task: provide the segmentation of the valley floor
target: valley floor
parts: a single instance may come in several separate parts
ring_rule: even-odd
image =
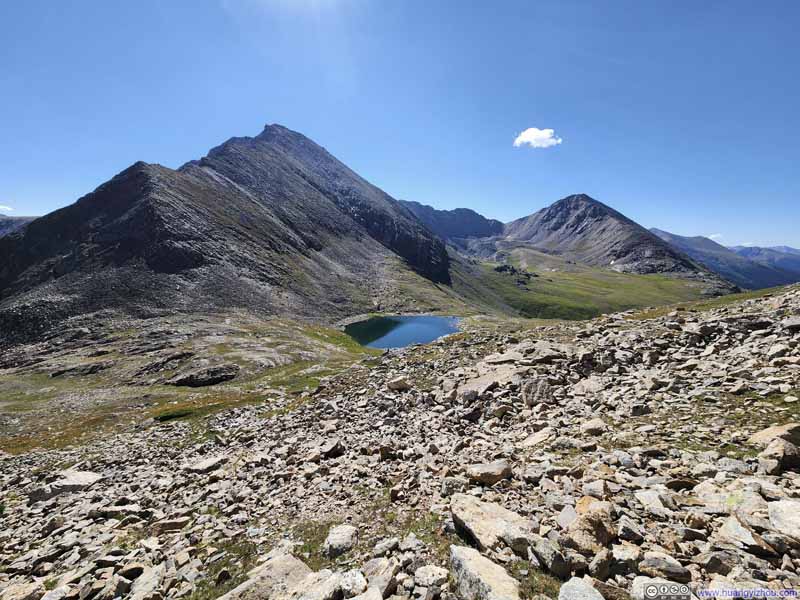
[[[384,354],[367,353],[335,331],[307,326],[203,318],[132,324],[113,332],[80,331],[57,346],[26,347],[3,357],[2,445],[14,454],[0,454],[0,599],[9,600],[217,598],[418,598],[509,599],[545,596],[571,599],[644,600],[648,584],[668,581],[686,585],[695,597],[712,590],[800,589],[800,287],[760,295],[642,313],[615,314],[586,322],[529,322],[495,318],[471,318],[464,332],[427,345]],[[75,434],[95,427],[91,398],[109,431],[75,443]],[[231,374],[236,377],[206,388],[188,387]]]

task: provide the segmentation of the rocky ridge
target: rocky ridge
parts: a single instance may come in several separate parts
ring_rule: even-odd
[[[427,346],[387,353],[330,378],[312,392],[266,405],[248,406],[215,414],[198,426],[183,422],[153,424],[84,446],[0,457],[0,596],[3,600],[225,598],[297,599],[308,598],[513,600],[543,594],[561,599],[643,600],[647,585],[666,581],[687,586],[689,596],[705,590],[785,590],[800,587],[800,287],[789,287],[777,294],[702,311],[665,311],[645,320],[621,313],[583,323],[559,323],[507,334],[476,327]]]
[[[653,228],[651,232],[689,256],[696,261],[740,287],[746,289],[756,289],[779,286],[797,282],[800,278],[800,272],[793,272],[757,262],[739,254],[735,251],[703,236],[686,237]]]
[[[494,219],[489,219],[470,209],[460,208],[449,210],[440,210],[417,202],[401,200],[400,202],[409,210],[431,231],[444,240],[454,241],[463,238],[483,238],[496,236],[503,233],[503,223]]]
[[[328,322],[375,309],[398,275],[411,276],[410,271],[434,283],[449,283],[449,258],[444,244],[391,196],[373,186],[308,138],[278,125],[269,125],[257,136],[231,139],[177,170],[139,161],[73,204],[35,220],[13,234],[0,237],[0,345],[6,338],[29,339],[72,317],[110,308],[127,315],[148,316],[179,311],[190,313],[246,308],[257,315],[282,315]]]

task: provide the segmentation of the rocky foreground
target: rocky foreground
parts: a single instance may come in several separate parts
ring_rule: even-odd
[[[651,599],[650,583],[673,582],[683,597],[738,589],[735,594],[800,589],[800,289],[794,286],[774,295],[702,312],[676,311],[643,321],[619,314],[585,323],[558,324],[513,334],[470,332],[362,362],[308,394],[275,403],[227,410],[199,422],[156,423],[79,447],[0,458],[0,597],[4,600],[227,598],[251,600],[357,598],[507,600],[545,595],[566,600]]]

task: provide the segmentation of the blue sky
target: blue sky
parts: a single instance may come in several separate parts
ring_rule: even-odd
[[[0,4],[0,207],[7,214],[42,214],[70,203],[138,159],[176,167],[232,136],[257,134],[266,123],[280,123],[308,135],[362,175],[394,196],[443,208],[468,207],[504,221],[526,215],[566,195],[584,191],[642,223],[682,234],[718,235],[722,243],[788,244],[800,247],[800,3],[790,0],[761,3],[736,1],[486,2],[430,0],[186,0],[121,2],[9,0]],[[529,132],[522,138],[537,144],[557,137],[562,143],[514,145],[516,137],[532,127],[553,133]]]

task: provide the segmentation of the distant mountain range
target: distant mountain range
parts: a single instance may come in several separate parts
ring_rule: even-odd
[[[732,249],[739,255],[764,266],[778,269],[782,271],[790,273],[796,278],[795,281],[800,279],[800,250],[785,246],[767,247],[745,246],[737,246]]]
[[[376,310],[446,310],[450,306],[527,315],[593,315],[601,311],[731,292],[739,287],[759,287],[791,280],[788,256],[800,265],[800,254],[762,248],[758,257],[738,255],[757,251],[751,248],[730,251],[718,245],[646,229],[610,207],[584,194],[571,195],[525,218],[504,224],[467,209],[443,211],[411,201],[398,201],[365,180],[307,137],[279,125],[268,125],[258,136],[233,138],[177,169],[137,162],[73,204],[37,219],[0,217],[0,335],[36,336],[75,315],[123,312],[139,316],[174,311],[240,310],[328,322]],[[571,273],[568,279],[550,278],[531,283],[532,271]],[[599,303],[593,293],[608,295],[609,286],[618,286],[616,299]],[[551,311],[552,294],[559,296],[560,308]],[[592,285],[576,285],[581,276],[592,280]],[[627,298],[620,289],[631,289],[638,297]]]
[[[743,288],[755,289],[789,284],[800,280],[800,254],[790,254],[770,249],[742,247],[730,248],[721,245],[706,237],[699,236],[689,237],[681,236],[657,229],[650,229],[654,234],[729,281]]]

